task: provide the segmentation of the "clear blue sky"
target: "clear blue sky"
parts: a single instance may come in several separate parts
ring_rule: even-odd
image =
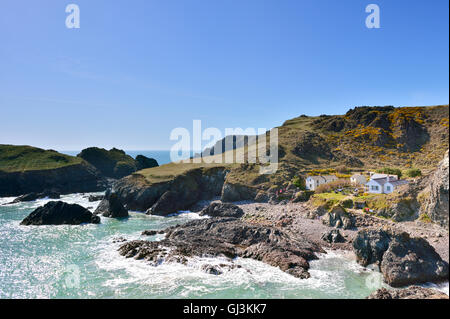
[[[200,119],[206,127],[257,127],[271,128],[282,124],[284,120],[300,115],[340,114],[357,105],[391,105],[400,106],[449,104],[449,2],[445,0],[343,0],[114,0],[38,0],[0,0],[0,143],[25,144],[62,150],[77,150],[88,146],[115,147],[127,149],[168,149],[174,144],[168,137],[174,127],[192,128],[192,120]],[[81,11],[81,29],[67,29],[65,8],[68,3],[77,3]],[[381,29],[367,29],[365,7],[371,3],[379,4],[381,11]]]

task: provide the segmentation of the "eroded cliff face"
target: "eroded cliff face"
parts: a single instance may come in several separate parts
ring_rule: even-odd
[[[220,196],[222,191],[227,171],[225,167],[217,167],[213,168],[201,168],[190,170],[167,181],[156,183],[151,183],[142,175],[136,174],[126,177],[116,182],[113,187],[114,192],[116,192],[122,202],[129,210],[146,211],[150,214],[164,216],[188,209],[200,200],[211,199],[216,196]]]
[[[0,197],[18,196],[24,194],[35,192],[56,191],[63,194],[85,192],[91,192],[104,190],[107,186],[107,182],[94,167],[86,163],[77,164],[54,169],[44,170],[30,170],[22,172],[0,172]]]
[[[418,197],[421,203],[421,212],[429,216],[432,221],[439,224],[449,230],[449,153],[448,150],[444,158],[440,163],[436,171],[429,177],[428,186],[420,193]]]

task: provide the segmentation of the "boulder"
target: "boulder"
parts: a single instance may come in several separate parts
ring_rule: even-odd
[[[346,211],[342,206],[338,205],[337,205],[332,208],[330,212],[326,213],[322,219],[322,222],[326,225],[330,227],[333,227],[346,229],[350,229],[354,227],[354,219],[352,215],[346,212]]]
[[[100,218],[94,215],[88,210],[81,206],[74,204],[69,204],[59,201],[57,202],[50,202],[43,206],[38,208],[35,210],[21,222],[21,225],[64,225],[62,224],[71,225],[77,225],[87,223],[92,223],[96,224],[100,223]]]
[[[401,287],[413,284],[432,282],[448,281],[449,271],[448,264],[444,261],[441,258],[430,244],[424,238],[410,238],[406,236],[401,236],[393,239],[389,246],[388,250],[384,253],[381,265],[381,269],[386,283],[393,287]]]
[[[307,202],[311,197],[314,193],[313,191],[298,191],[294,196],[293,202],[295,203],[302,202]]]
[[[331,230],[326,232],[322,235],[321,239],[329,243],[342,243],[346,242],[345,238],[343,237],[338,229],[333,229]]]
[[[104,195],[90,195],[88,198],[89,203],[90,202],[93,202],[100,201],[104,199]]]
[[[104,196],[105,197],[100,203],[94,213],[96,215],[100,214],[105,217],[114,218],[124,218],[129,216],[128,211],[122,204],[116,193],[111,193]]]
[[[434,289],[426,288],[416,286],[412,286],[405,289],[397,289],[395,290],[383,288],[379,289],[370,295],[367,299],[449,299],[449,296],[444,293]]]
[[[359,263],[364,266],[375,263],[378,264],[383,275],[385,282],[394,287],[400,287],[408,285],[430,282],[439,282],[448,280],[448,264],[439,256],[431,245],[424,238],[410,238],[409,234],[386,228],[384,229],[366,229],[359,232],[353,243],[353,247]]]
[[[235,205],[227,203],[213,203],[201,211],[200,215],[202,216],[219,217],[227,217],[240,218],[244,215],[244,211],[239,207]]]

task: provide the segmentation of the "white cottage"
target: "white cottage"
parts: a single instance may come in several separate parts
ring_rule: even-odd
[[[367,179],[366,176],[359,174],[355,174],[349,178],[352,184],[357,185],[363,185],[367,183]]]
[[[371,178],[369,182],[365,184],[368,193],[384,194],[388,194],[393,192],[396,188],[402,185],[408,184],[408,181],[395,179],[390,176],[387,176],[383,178]]]
[[[311,176],[307,177],[306,182],[306,189],[314,191],[319,186],[325,184],[338,180],[338,178],[336,176],[332,175],[326,175],[322,176]]]

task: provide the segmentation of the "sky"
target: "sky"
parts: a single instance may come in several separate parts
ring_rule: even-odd
[[[269,129],[281,125],[286,120],[300,115],[343,114],[355,106],[370,105],[411,106],[449,104],[449,0],[344,0],[117,0],[113,1],[99,0],[0,0],[0,144],[30,145],[61,150],[78,150],[92,146],[133,150],[169,150],[175,142],[170,140],[171,131],[180,126],[192,131],[193,120],[202,120],[202,128],[215,127],[225,133],[225,128],[248,127]],[[366,28],[366,5],[376,3],[380,9],[380,29]],[[73,3],[80,7],[80,29],[66,28],[66,6]]]

